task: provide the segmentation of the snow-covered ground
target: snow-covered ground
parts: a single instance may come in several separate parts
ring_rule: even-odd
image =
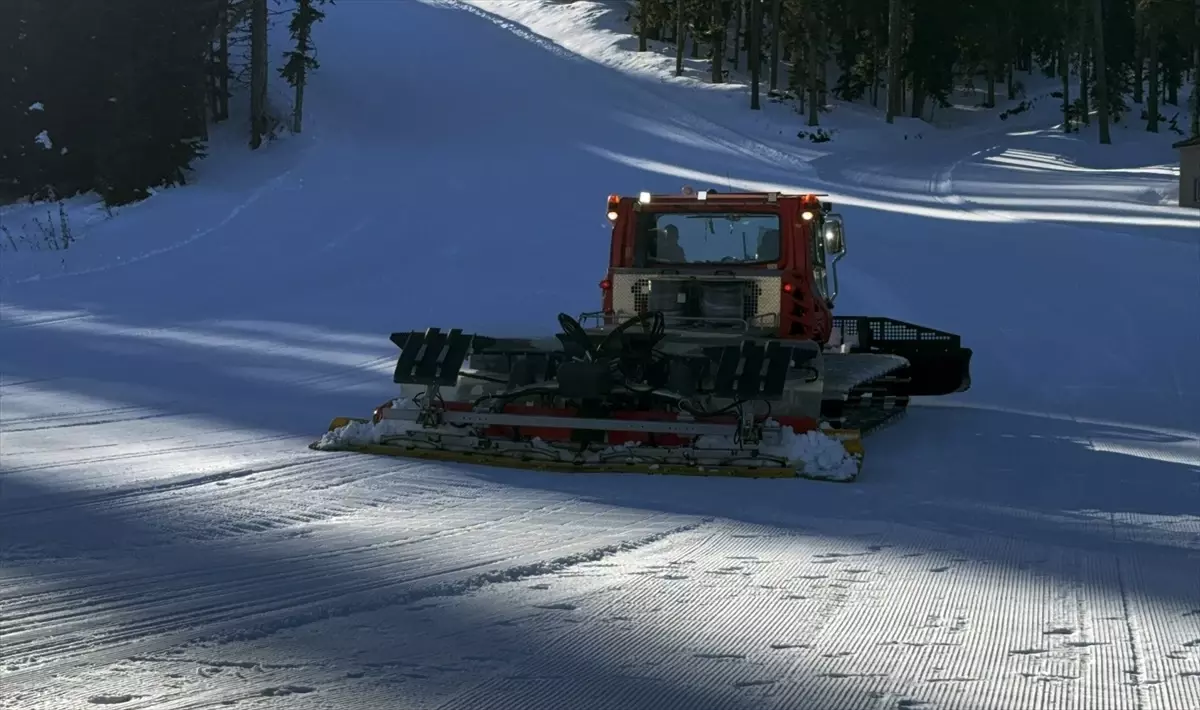
[[[842,132],[829,144],[795,140],[798,118],[780,104],[750,115],[740,89],[673,79],[658,57],[632,56],[604,3],[497,2],[341,2],[318,29],[322,66],[308,92],[306,130],[247,158],[232,135],[189,185],[90,224],[66,252],[5,251],[0,258],[0,485],[1,708],[44,710],[111,704],[124,708],[669,708],[1175,709],[1200,707],[1200,255],[1197,213],[1158,204],[1176,180],[1167,136],[1120,132],[1111,151],[1053,132],[1053,116],[1037,112],[940,131],[904,120],[885,130],[867,110],[842,107],[827,119]],[[308,451],[333,414],[362,415],[392,394],[390,331],[452,325],[497,334],[552,330],[556,312],[593,308],[608,249],[603,200],[610,192],[676,191],[682,183],[820,189],[841,205],[850,232],[840,311],[885,314],[958,332],[976,352],[972,391],[914,407],[906,420],[867,439],[866,470],[857,483],[553,475]]]

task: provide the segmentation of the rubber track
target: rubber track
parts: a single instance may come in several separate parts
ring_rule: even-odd
[[[886,376],[860,384],[851,389],[838,414],[829,418],[829,423],[836,428],[858,429],[865,436],[892,424],[901,419],[906,412],[910,399],[908,395],[895,394],[896,390],[907,384],[909,379],[901,376]]]

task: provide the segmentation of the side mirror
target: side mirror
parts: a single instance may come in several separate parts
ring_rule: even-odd
[[[822,235],[826,252],[834,258],[844,256],[846,249],[843,217],[838,214],[830,214],[825,217]]]

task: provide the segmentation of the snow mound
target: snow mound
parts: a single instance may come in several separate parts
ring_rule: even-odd
[[[350,447],[380,444],[385,437],[416,429],[421,429],[421,425],[408,421],[384,419],[377,423],[369,421],[353,421],[346,425],[326,432],[314,446],[318,450],[340,450]],[[418,409],[417,405],[407,398],[398,398],[392,401],[391,406],[396,409]]]
[[[767,420],[767,425],[780,427],[780,443],[759,447],[762,454],[786,459],[790,465],[807,477],[837,481],[849,481],[856,477],[859,469],[857,460],[848,452],[840,440],[819,430],[814,430],[798,433],[791,427],[778,425],[774,420]],[[730,437],[712,436],[697,437],[695,444],[697,448],[741,448]]]
[[[782,440],[778,447],[779,455],[784,455],[791,463],[800,467],[804,474],[816,478],[841,481],[851,480],[857,476],[859,468],[858,462],[847,450],[841,441],[817,429],[798,434],[790,427],[783,427]]]

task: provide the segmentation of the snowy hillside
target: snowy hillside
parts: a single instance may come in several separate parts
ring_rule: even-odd
[[[0,251],[0,556],[1,708],[218,708],[700,708],[1026,710],[1176,710],[1200,706],[1200,218],[1166,204],[1177,176],[1168,136],[1118,128],[1103,151],[1090,135],[1058,134],[1052,105],[1001,121],[965,110],[954,127],[932,128],[908,119],[886,128],[869,109],[840,105],[825,118],[836,138],[820,145],[797,139],[800,117],[779,103],[749,113],[742,88],[671,78],[669,60],[636,52],[611,3],[518,1],[338,2],[318,28],[322,67],[308,88],[306,130],[250,155],[220,136],[192,186],[165,191],[110,218],[81,200],[68,205],[75,239],[66,251]],[[849,242],[838,312],[887,315],[957,332],[975,352],[970,392],[913,406],[905,420],[867,439],[867,468],[856,484],[543,474],[315,452],[306,448],[335,415],[363,416],[393,394],[391,332],[439,325],[498,335],[553,332],[555,314],[594,308],[608,252],[605,195],[678,190],[683,184],[826,191],[846,217]],[[3,224],[26,224],[42,213],[8,207]]]

